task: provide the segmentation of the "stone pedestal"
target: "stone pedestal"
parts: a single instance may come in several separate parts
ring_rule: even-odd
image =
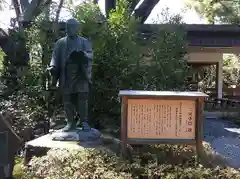
[[[101,133],[97,130],[92,128],[90,131],[84,131],[80,128],[77,128],[77,129],[73,131],[65,132],[61,130],[53,131],[48,134],[35,139],[26,143],[25,146],[25,159],[24,163],[27,164],[30,160],[32,156],[40,156],[45,155],[45,154],[48,150],[53,148],[62,149],[71,149],[82,150],[86,148],[94,148],[98,147],[102,145],[102,140]]]

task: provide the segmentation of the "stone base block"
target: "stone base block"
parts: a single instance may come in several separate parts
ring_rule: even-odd
[[[45,155],[49,149],[54,149],[52,148],[59,149],[80,150],[84,150],[88,148],[99,148],[113,152],[120,156],[121,152],[121,141],[118,139],[112,136],[107,134],[103,134],[98,138],[94,140],[82,140],[82,138],[84,139],[88,138],[83,136],[90,136],[89,135],[89,133],[84,133],[85,135],[82,132],[77,134],[73,132],[68,135],[72,135],[72,139],[76,139],[72,141],[68,141],[52,140],[52,137],[56,135],[57,137],[61,133],[60,131],[56,131],[40,137],[26,143],[25,148],[25,156],[24,163],[26,166],[33,156],[35,156],[39,157]],[[96,130],[92,131],[92,132],[96,132],[96,134],[98,134],[98,130],[94,131]],[[129,156],[131,154],[130,149],[128,153]],[[78,139],[80,140],[75,140]]]

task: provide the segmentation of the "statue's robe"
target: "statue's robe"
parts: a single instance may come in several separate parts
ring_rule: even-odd
[[[56,43],[54,48],[50,65],[56,68],[56,72],[57,72],[56,76],[59,81],[59,87],[62,93],[66,94],[84,92],[89,92],[89,82],[91,81],[92,61],[93,54],[91,42],[83,37],[78,36],[77,38],[73,39],[66,37],[59,39]],[[85,56],[87,56],[83,58],[79,56],[79,60],[76,54],[72,59],[72,52],[84,52]],[[81,63],[81,59],[86,61],[87,58],[87,63]],[[77,53],[80,54],[82,53]]]

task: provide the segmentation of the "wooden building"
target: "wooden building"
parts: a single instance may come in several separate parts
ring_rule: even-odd
[[[216,82],[217,98],[223,98],[223,53],[240,54],[240,26],[234,25],[218,25],[196,24],[186,24],[182,26],[186,32],[188,43],[188,48],[187,53],[189,64],[196,66],[216,65]],[[140,32],[146,36],[149,36],[157,30],[162,28],[165,26],[176,26],[167,24],[163,25],[153,24],[145,24],[140,27]]]

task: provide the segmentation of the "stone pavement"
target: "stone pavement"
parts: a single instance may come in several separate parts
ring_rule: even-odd
[[[236,125],[232,124],[232,122],[228,120],[206,118],[204,122],[204,140],[209,143],[215,152],[216,152],[225,158],[228,163],[229,166],[236,168],[240,168],[240,128]]]

